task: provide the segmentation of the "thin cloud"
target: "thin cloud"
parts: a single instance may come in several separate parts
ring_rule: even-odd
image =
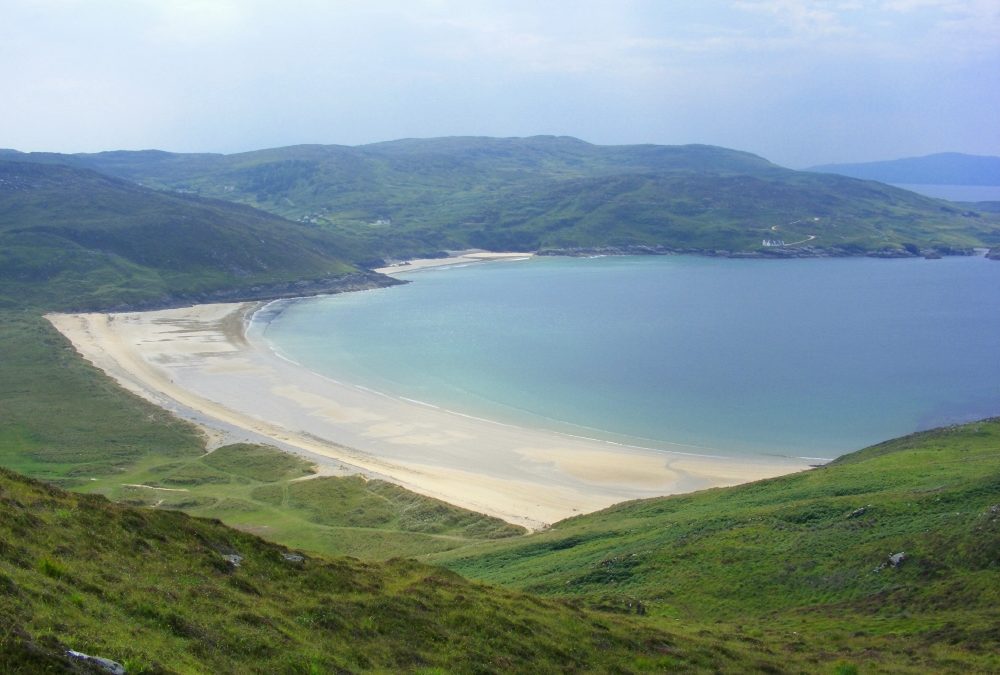
[[[0,108],[0,146],[34,149],[94,150],[123,147],[234,151],[304,142],[361,143],[399,137],[474,133],[485,135],[570,134],[595,142],[705,142],[747,149],[795,165],[948,150],[1000,154],[995,112],[1000,106],[1000,4],[993,0],[706,0],[694,4],[651,0],[552,0],[405,0],[290,0],[280,4],[265,0],[4,0],[0,35],[0,86],[12,94]]]

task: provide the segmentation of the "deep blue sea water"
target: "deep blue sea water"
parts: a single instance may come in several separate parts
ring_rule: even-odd
[[[1000,414],[1000,263],[978,258],[883,260],[866,259],[738,260],[679,256],[673,257],[542,258],[413,272],[406,286],[292,302],[266,329],[265,338],[282,354],[318,372],[388,393],[491,419],[664,448],[686,443],[714,454],[768,453],[827,458],[915,430]]]

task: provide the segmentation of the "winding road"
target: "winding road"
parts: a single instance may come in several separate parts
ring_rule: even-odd
[[[817,238],[817,235],[810,234],[804,239],[789,243],[783,244],[783,247],[787,247],[809,242]],[[786,224],[786,226],[802,222],[804,221],[801,219],[792,221]],[[779,227],[778,225],[774,225],[769,228],[773,232],[777,232]],[[817,218],[813,218],[814,222],[820,220]]]

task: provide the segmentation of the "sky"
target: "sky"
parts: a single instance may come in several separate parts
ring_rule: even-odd
[[[711,144],[749,151],[794,169],[829,162],[871,161],[950,151],[1000,156],[1000,1],[989,0],[297,0],[0,0],[0,147],[65,152],[155,148],[179,152],[234,152],[304,143],[355,145],[409,137],[570,135],[597,144]]]

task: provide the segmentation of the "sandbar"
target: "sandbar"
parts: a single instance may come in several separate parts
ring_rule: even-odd
[[[479,249],[471,249],[466,251],[454,252],[447,257],[433,258],[425,258],[403,261],[373,270],[382,274],[397,275],[431,268],[459,266],[489,261],[516,260],[528,259],[536,254],[528,252],[492,252]]]
[[[536,530],[570,516],[595,511],[622,501],[732,485],[808,469],[806,459],[775,457],[726,457],[628,446],[551,431],[497,423],[397,397],[326,377],[275,354],[260,335],[260,320],[247,332],[250,320],[262,303],[227,303],[146,312],[53,314],[46,317],[73,343],[79,353],[127,389],[201,426],[217,444],[242,440],[266,443],[308,457],[319,465],[322,474],[358,473],[391,481],[417,492]]]

